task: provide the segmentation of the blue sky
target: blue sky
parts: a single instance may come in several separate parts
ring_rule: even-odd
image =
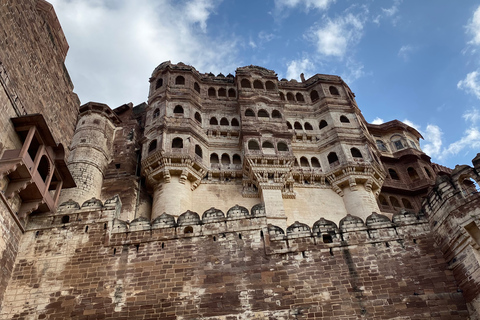
[[[197,0],[49,0],[54,6],[70,46],[66,64],[81,102],[96,101],[105,103],[114,108],[128,101],[137,104],[147,100],[148,80],[154,68],[163,61],[182,62],[193,66],[200,72],[233,73],[237,67],[254,64],[275,70],[279,78],[298,79],[302,71],[307,77],[319,73],[340,75],[355,93],[358,104],[367,121],[377,123],[397,119],[416,127],[423,135],[422,147],[433,161],[453,168],[457,164],[471,164],[471,160],[480,150],[480,1],[406,0],[369,0],[360,2],[333,0],[271,0],[265,1]]]

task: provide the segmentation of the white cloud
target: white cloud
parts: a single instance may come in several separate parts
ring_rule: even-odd
[[[374,23],[379,24],[382,19],[390,19],[394,26],[398,20],[398,18],[397,14],[399,11],[399,6],[402,2],[402,0],[394,0],[392,6],[388,8],[381,8],[381,13],[376,16],[373,20]]]
[[[398,56],[405,60],[405,61],[408,60],[408,59],[410,55],[414,50],[414,47],[411,45],[404,45],[399,49]]]
[[[289,63],[287,69],[287,79],[295,79],[300,82],[300,73],[304,73],[306,79],[308,79],[311,75],[312,69],[313,71],[315,67],[314,64],[307,58],[303,58],[305,59],[298,60],[294,60]]]
[[[420,131],[420,126],[407,119],[403,120],[402,122],[411,127],[417,130],[418,131]]]
[[[299,6],[300,6],[304,7],[307,11],[313,8],[313,9],[322,10],[327,10],[330,5],[330,4],[335,2],[335,0],[275,0],[275,6],[277,10],[281,10],[284,8],[293,8]]]
[[[473,36],[472,40],[468,43],[471,44],[476,45],[480,45],[480,5],[475,11],[471,20],[466,27],[468,32]]]
[[[346,64],[346,71],[342,72],[341,76],[347,83],[351,84],[360,78],[365,75],[364,69],[364,65],[361,63],[357,62],[352,58],[351,57],[347,59]]]
[[[427,154],[433,157],[438,157],[441,155],[442,145],[442,138],[443,132],[438,126],[434,125],[428,124],[426,130],[423,134],[425,142],[423,147],[423,151]]]
[[[312,35],[308,37],[316,43],[318,53],[325,56],[332,56],[340,58],[344,57],[348,49],[358,43],[363,34],[364,20],[361,16],[356,16],[349,12],[346,16],[338,17],[333,20],[328,18],[325,24],[321,27],[314,27],[312,30]]]
[[[50,0],[56,11],[70,46],[66,64],[75,86],[75,90],[83,103],[90,101],[104,102],[113,108],[127,102],[139,103],[147,99],[148,79],[156,66],[167,59],[175,63],[181,61],[194,66],[201,72],[227,73],[238,65],[236,61],[236,38],[232,34],[228,40],[211,38],[206,34],[208,19],[219,4],[219,0],[191,0],[179,2],[172,0],[144,0],[130,1],[124,0],[112,2],[108,0]]]
[[[475,150],[480,149],[480,129],[477,124],[480,119],[480,111],[477,109],[473,109],[466,112],[462,115],[463,118],[469,126],[467,128],[464,132],[462,137],[456,141],[449,144],[445,147],[443,147],[443,135],[442,131],[438,126],[429,124],[425,132],[421,134],[425,137],[425,143],[423,147],[423,151],[433,157],[442,160],[448,158],[449,156],[456,155],[462,151]]]
[[[377,117],[370,123],[378,125],[380,124],[383,124],[385,121],[381,118]]]
[[[458,82],[457,85],[458,88],[466,91],[467,92],[474,94],[479,100],[480,98],[480,75],[478,71],[474,71],[469,73],[468,73],[465,79]]]

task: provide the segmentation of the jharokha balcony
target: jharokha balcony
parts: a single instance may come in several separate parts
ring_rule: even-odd
[[[17,223],[19,218],[24,220],[30,213],[54,212],[56,207],[61,189],[75,187],[75,183],[67,167],[64,159],[65,155],[63,146],[56,143],[42,115],[34,114],[11,119],[22,144],[21,149],[6,150],[0,160],[0,182],[1,197],[15,216]]]

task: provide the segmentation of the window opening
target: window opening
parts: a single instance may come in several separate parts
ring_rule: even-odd
[[[195,154],[201,158],[203,158],[203,154],[202,149],[199,145],[196,145],[195,148]]]
[[[351,148],[351,153],[354,158],[363,158],[362,153],[356,148]]]
[[[225,88],[220,88],[218,91],[218,96],[221,97],[226,97],[227,93]]]
[[[303,93],[302,95],[299,91],[296,95],[296,99],[298,102],[302,102],[306,101],[304,99]]]
[[[311,101],[314,102],[318,100],[319,99],[319,95],[317,91],[316,90],[312,90],[310,94]]]
[[[182,76],[177,76],[175,82],[176,85],[184,85],[185,83],[185,78]]]
[[[157,146],[157,140],[154,140],[150,142],[148,149],[148,153],[150,153],[155,150],[156,150]]]
[[[213,97],[217,96],[216,95],[216,91],[215,88],[211,87],[208,89],[208,96]]]
[[[319,125],[319,129],[322,129],[328,125],[326,121],[325,120],[321,120]]]
[[[307,158],[305,157],[301,157],[300,160],[300,166],[303,167],[310,167],[310,165]]]
[[[401,207],[398,201],[395,197],[391,196],[390,199],[390,203],[391,201],[392,206],[397,208]]]
[[[273,110],[272,113],[272,118],[277,118],[281,119],[282,117],[281,113],[277,110]]]
[[[240,155],[236,154],[234,154],[233,157],[233,164],[238,165],[240,165],[242,163]]]
[[[173,110],[174,114],[183,114],[184,112],[184,110],[182,106],[181,105],[177,105],[176,107],[175,105],[174,112]]]
[[[339,96],[339,92],[337,88],[333,86],[330,86],[329,89],[330,94],[332,95]]]
[[[236,97],[236,93],[234,89],[229,89],[228,92],[228,97],[234,98]]]
[[[269,114],[266,110],[262,109],[258,111],[258,117],[264,117],[268,118],[269,116]]]
[[[200,87],[198,83],[196,81],[194,84],[194,90],[198,93],[200,93]]]
[[[201,116],[199,112],[196,112],[195,115],[195,120],[201,124],[202,120]]]
[[[298,130],[303,130],[303,129],[302,125],[298,122],[295,122],[294,124],[294,128]]]
[[[414,181],[419,179],[419,177],[416,171],[413,167],[409,167],[408,169],[407,167],[407,172],[411,180]]]
[[[183,139],[177,137],[172,140],[172,148],[183,148]]]
[[[332,153],[329,153],[327,157],[329,164],[331,164],[337,161],[338,161],[338,157],[336,153],[334,152],[330,152]]]
[[[271,81],[266,81],[265,85],[266,89],[267,90],[271,91],[276,89],[276,88],[275,84]]]
[[[218,120],[214,117],[213,116],[210,120],[210,125],[218,125]]]
[[[394,169],[388,169],[389,174],[391,178],[391,179],[396,180],[400,180],[400,179],[397,173]]]
[[[290,92],[288,92],[287,95],[287,100],[290,101],[295,101],[294,95]]]
[[[288,150],[288,145],[286,143],[282,142],[278,142],[277,146],[277,150],[280,151],[288,151],[289,149]]]
[[[340,118],[340,122],[345,123],[350,123],[349,119],[345,116],[343,114]]]
[[[312,167],[320,168],[321,166],[319,161],[316,157],[312,157],[311,159]]]
[[[239,126],[239,123],[237,119],[235,118],[234,117],[231,121],[231,125],[234,126]]]
[[[252,109],[247,109],[245,112],[245,116],[248,117],[255,117],[255,114]]]
[[[251,82],[247,79],[242,79],[241,82],[241,87],[244,88],[251,88]]]
[[[270,141],[265,141],[264,143],[263,141],[262,148],[272,148],[273,150],[274,146]]]
[[[220,121],[220,125],[227,126],[229,125],[229,121],[225,118],[222,118]]]
[[[163,79],[161,78],[159,78],[156,83],[156,85],[155,89],[156,89],[160,88],[163,84]]]
[[[255,89],[264,89],[263,84],[260,80],[254,80],[253,85]]]
[[[248,143],[248,149],[251,150],[260,150],[260,148],[258,142],[255,140],[250,140]]]
[[[313,129],[312,125],[308,122],[305,122],[304,126],[305,130],[313,130]]]
[[[228,154],[224,153],[221,158],[221,163],[224,165],[229,165],[230,163],[230,156]]]
[[[211,164],[215,164],[219,163],[219,158],[217,154],[216,153],[212,153],[210,156],[210,162]]]

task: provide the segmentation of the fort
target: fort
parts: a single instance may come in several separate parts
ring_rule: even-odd
[[[453,170],[434,163],[420,148],[421,133],[396,119],[378,126],[365,120],[348,85],[338,76],[318,74],[300,81],[279,79],[274,71],[258,66],[238,67],[234,75],[203,73],[184,63],[162,62],[151,74],[147,103],[110,106],[95,101],[81,105],[64,64],[68,45],[52,5],[43,0],[8,1],[0,6],[0,131],[0,319],[207,319],[211,320],[276,319],[480,319],[480,154],[468,165],[456,166]]]

